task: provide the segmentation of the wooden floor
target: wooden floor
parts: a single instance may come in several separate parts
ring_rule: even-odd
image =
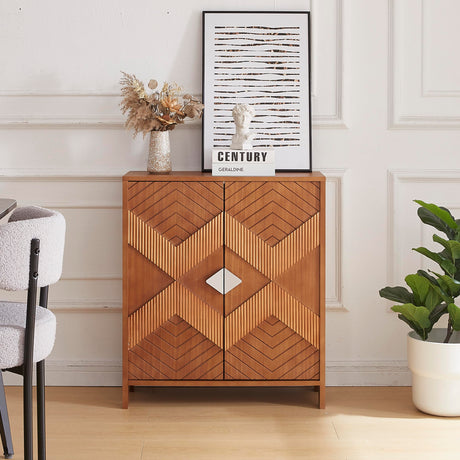
[[[459,437],[460,429],[460,418],[439,418],[420,413],[411,405],[410,388],[393,387],[327,388],[327,410],[316,410],[317,394],[311,390],[300,388],[264,388],[238,389],[230,388],[192,389],[170,388],[140,388],[130,395],[130,406],[128,410],[121,410],[121,388],[76,388],[48,387],[47,392],[48,460],[170,460],[271,459],[384,460],[456,460],[460,459]],[[22,425],[21,387],[6,388],[16,454],[15,459],[22,459]]]

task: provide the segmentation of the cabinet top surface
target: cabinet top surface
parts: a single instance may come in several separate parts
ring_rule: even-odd
[[[300,180],[311,181],[325,181],[325,176],[321,173],[316,171],[311,173],[299,172],[279,172],[274,176],[213,176],[210,172],[188,171],[174,171],[168,174],[151,174],[145,171],[130,171],[123,176],[123,181],[230,181],[271,181],[288,180],[296,181]]]

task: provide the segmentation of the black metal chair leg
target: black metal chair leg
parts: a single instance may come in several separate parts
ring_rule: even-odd
[[[32,403],[33,399],[32,392],[32,381],[33,369],[32,365],[28,370],[25,365],[24,372],[23,395],[23,413],[24,435],[24,460],[33,460],[33,408]]]
[[[38,443],[38,460],[46,460],[46,436],[45,413],[45,360],[37,362],[37,417]]]
[[[36,311],[38,267],[40,248],[40,241],[34,238],[31,242],[31,246],[29,276],[29,285],[27,299],[26,332],[25,334],[24,349],[23,380],[23,411],[24,433],[24,460],[33,460],[33,420],[32,397],[33,358],[34,340]]]
[[[45,412],[45,359],[40,362],[37,362],[36,370],[37,370],[37,415],[38,451],[38,460],[46,460],[46,435]],[[39,305],[44,308],[47,308],[48,304],[48,299],[49,287],[45,286],[40,289]]]
[[[5,395],[2,375],[2,371],[0,369],[0,432],[4,453],[4,457],[8,459],[12,458],[14,454],[11,433],[7,408]]]

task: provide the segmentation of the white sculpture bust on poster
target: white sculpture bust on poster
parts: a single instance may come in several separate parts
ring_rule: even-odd
[[[255,115],[255,110],[250,106],[246,104],[236,104],[232,111],[233,118],[236,126],[235,134],[232,137],[231,149],[239,150],[252,149],[252,141],[255,135],[253,131],[248,128],[252,119]]]

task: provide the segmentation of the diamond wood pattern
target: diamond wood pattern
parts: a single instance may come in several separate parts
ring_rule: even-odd
[[[226,379],[249,380],[281,380],[285,379],[290,380],[302,379],[309,380],[319,379],[319,353],[318,349],[304,340],[294,331],[289,328],[274,316],[270,316],[260,323],[233,346],[226,351],[225,374]]]
[[[230,249],[226,246],[225,251],[225,267],[242,280],[241,284],[229,292],[225,296],[225,311],[227,315],[237,308],[256,293],[269,283],[270,283],[270,279],[265,276],[237,255]]]
[[[304,339],[317,348],[319,348],[319,319],[318,315],[301,303],[275,283],[270,283],[225,317],[225,350],[231,347],[270,316],[274,316]]]
[[[315,183],[253,182],[226,183],[225,219],[225,244],[237,256],[268,279],[268,283],[246,300],[228,310],[225,302],[225,378],[241,380],[248,379],[274,380],[319,379],[320,354],[319,279],[319,245],[320,239],[319,188]],[[246,274],[237,274],[243,280]],[[248,277],[252,273],[246,270]]]
[[[258,237],[273,247],[281,241],[290,233],[307,221],[319,211],[319,188],[316,183],[286,182],[228,182],[225,187],[226,197],[226,213],[242,224]]]
[[[129,279],[127,299],[129,316],[127,320],[129,379],[206,379],[223,377],[223,296],[216,296],[205,282],[206,275],[215,268],[221,268],[223,264],[223,184],[209,183],[179,183],[159,182],[145,183],[139,182],[128,188],[128,222],[127,229],[128,273]]]
[[[131,211],[128,211],[128,244],[135,248],[137,251],[170,276],[176,279],[183,275],[193,267],[217,250],[222,247],[223,243],[222,239],[223,235],[222,231],[223,213],[219,214],[189,237],[189,238],[178,245],[173,244],[169,239],[147,224]]]
[[[129,349],[129,374],[132,379],[188,379],[192,380],[203,379],[217,379],[222,378],[223,367],[222,362],[222,349],[206,338],[177,315],[173,315],[152,333],[146,337],[135,346]]]
[[[198,331],[221,348],[223,347],[222,320],[222,315],[180,284],[176,282],[165,289],[128,317],[129,342],[129,346],[132,347],[136,345],[146,337],[153,333],[157,328],[171,317],[177,315],[183,319]]]
[[[211,287],[207,282],[208,278],[223,268],[223,247],[221,247],[187,272],[179,278],[179,282],[190,291],[195,294],[207,304],[218,312],[222,317],[223,313],[223,296],[216,290]]]
[[[225,214],[225,220],[226,238],[225,242],[227,247],[240,257],[266,276],[273,279],[283,273],[293,265],[301,260],[304,256],[319,246],[319,214],[315,214],[311,219],[301,225],[289,234],[275,246],[271,246],[231,216]]]
[[[132,276],[137,278],[137,289],[129,289],[128,298],[128,312],[131,314],[172,283],[175,281],[150,261],[141,255],[133,248],[130,245],[127,249],[128,255],[128,266]],[[139,272],[144,275],[138,278]]]
[[[192,182],[136,182],[129,188],[128,209],[143,222],[153,228],[174,245],[180,244],[222,211],[223,183],[213,182],[206,183]]]

